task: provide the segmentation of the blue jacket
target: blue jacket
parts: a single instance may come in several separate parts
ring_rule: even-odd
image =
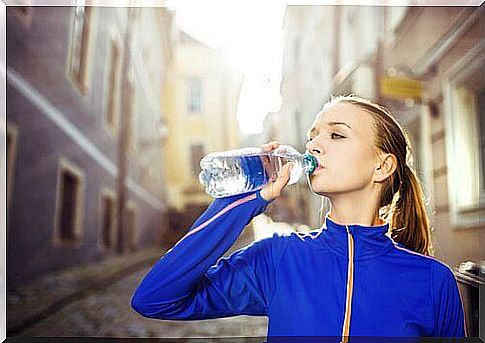
[[[322,228],[305,233],[277,234],[255,242],[225,258],[220,258],[233,244],[251,219],[264,211],[269,204],[258,191],[214,200],[208,208],[194,223],[187,234],[160,259],[145,276],[133,295],[132,307],[144,317],[171,320],[195,320],[242,315],[268,316],[268,336],[335,336],[345,338],[349,336],[465,336],[464,314],[457,283],[449,267],[436,259],[412,251],[396,243],[386,235],[390,224],[369,227],[358,225],[339,225],[327,217]]]

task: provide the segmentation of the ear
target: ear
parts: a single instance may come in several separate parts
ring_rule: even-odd
[[[392,175],[395,171],[397,167],[397,159],[394,154],[388,154],[382,154],[378,156],[378,163],[375,168],[374,173],[374,181],[379,183],[383,182]]]

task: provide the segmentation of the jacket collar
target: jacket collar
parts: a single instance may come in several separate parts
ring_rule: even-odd
[[[381,224],[373,226],[366,226],[358,224],[350,224],[346,225],[340,224],[329,218],[327,213],[322,230],[323,240],[328,247],[341,255],[348,256],[348,232],[352,235],[354,243],[354,260],[360,260],[370,258],[380,255],[392,249],[394,245],[393,240],[387,235],[389,230],[389,224],[381,219]]]

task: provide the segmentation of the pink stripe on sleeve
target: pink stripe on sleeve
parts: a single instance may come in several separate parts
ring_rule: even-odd
[[[218,212],[212,217],[195,228],[189,232],[181,239],[176,243],[176,245],[191,235],[201,230],[207,226],[219,217],[230,210],[240,205],[250,201],[256,198],[258,196],[255,194],[251,194],[232,203],[228,205]]]

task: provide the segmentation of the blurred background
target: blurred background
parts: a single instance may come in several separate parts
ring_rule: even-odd
[[[252,5],[234,2],[159,1],[157,7],[141,7],[142,1],[131,1],[131,7],[100,6],[96,1],[73,1],[71,6],[40,7],[27,0],[20,6],[6,6],[6,64],[2,66],[6,84],[6,117],[0,118],[6,180],[6,240],[7,336],[203,337],[266,336],[266,317],[239,317],[192,322],[159,321],[140,317],[130,307],[131,294],[151,265],[184,234],[212,201],[198,181],[199,161],[206,153],[258,145],[273,140],[292,145],[304,153],[305,135],[319,109],[333,95],[353,93],[387,106],[409,134],[413,148],[414,165],[425,191],[436,257],[451,266],[459,282],[470,336],[478,336],[479,319],[479,288],[483,288],[485,228],[480,218],[485,208],[483,173],[485,136],[483,6],[289,6],[273,3]],[[287,188],[281,198],[250,223],[228,254],[275,231],[302,231],[320,227],[321,198],[311,193],[304,178]]]

